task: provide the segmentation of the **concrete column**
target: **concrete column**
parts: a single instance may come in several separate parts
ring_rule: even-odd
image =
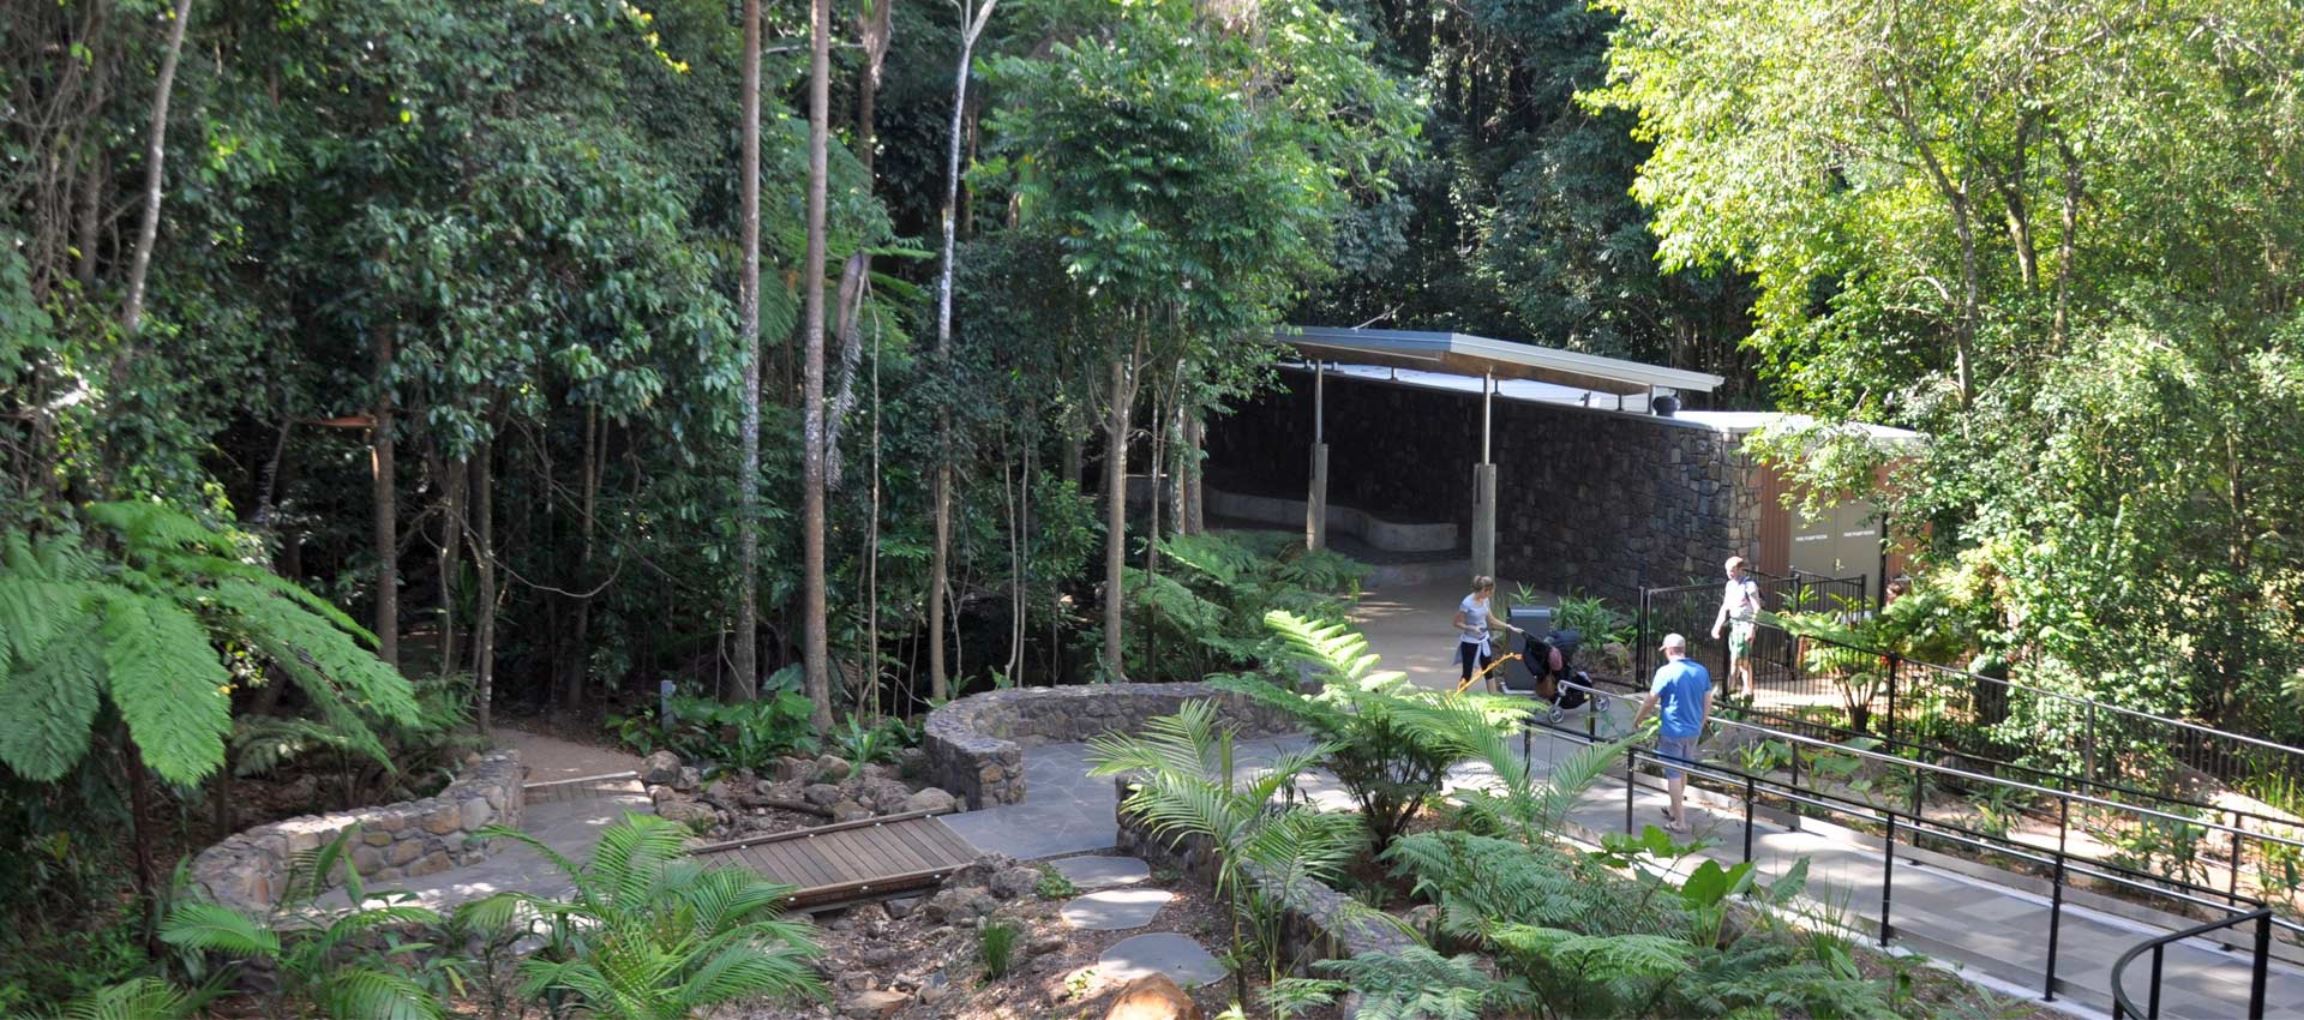
[[[1305,539],[1308,551],[1324,549],[1327,501],[1328,449],[1325,439],[1324,394],[1325,363],[1316,359],[1314,363],[1315,373],[1314,400],[1314,435],[1305,531]]]
[[[1324,443],[1317,443],[1313,446],[1305,528],[1305,539],[1308,549],[1317,550],[1325,547],[1325,524],[1327,505],[1328,475],[1328,446]]]
[[[1471,541],[1472,572],[1493,577],[1496,572],[1497,499],[1497,479],[1496,466],[1490,462],[1475,465],[1475,495]]]

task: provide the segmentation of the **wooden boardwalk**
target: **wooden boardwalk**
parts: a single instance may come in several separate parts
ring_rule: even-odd
[[[776,882],[794,887],[786,909],[811,910],[933,886],[977,859],[980,853],[932,813],[922,812],[838,824],[707,845],[694,852],[711,864],[742,863]]]

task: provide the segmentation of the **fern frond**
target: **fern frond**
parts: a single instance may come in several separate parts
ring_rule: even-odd
[[[62,776],[87,753],[90,732],[98,710],[105,671],[96,615],[81,615],[47,641],[37,658],[0,677],[0,701],[8,705],[8,711],[0,714],[0,763],[29,779],[46,783]]]
[[[231,729],[229,677],[200,622],[170,601],[116,590],[104,597],[102,635],[111,696],[148,764],[160,777],[182,786],[194,786],[223,764],[225,738]]]
[[[73,1001],[61,1015],[62,1020],[173,1020],[191,1015],[215,995],[210,988],[191,990],[180,989],[160,978],[142,977],[93,990]]]
[[[419,984],[405,974],[362,968],[345,967],[331,972],[323,982],[317,996],[327,1016],[349,1020],[442,1020],[446,1014],[436,999]]]
[[[163,941],[185,948],[253,959],[275,959],[281,953],[281,943],[278,935],[254,919],[219,904],[199,902],[187,902],[177,906],[161,926],[160,935]]]

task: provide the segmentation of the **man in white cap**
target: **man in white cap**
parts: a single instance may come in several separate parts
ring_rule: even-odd
[[[1692,763],[1697,760],[1697,744],[1708,719],[1712,695],[1712,679],[1703,665],[1687,657],[1686,639],[1679,633],[1666,634],[1660,646],[1667,660],[1655,673],[1650,692],[1631,724],[1636,730],[1650,711],[1657,711],[1660,725],[1657,753],[1665,759],[1670,805],[1665,812],[1667,830],[1684,835],[1691,830],[1683,805],[1685,773],[1671,763],[1675,760]]]

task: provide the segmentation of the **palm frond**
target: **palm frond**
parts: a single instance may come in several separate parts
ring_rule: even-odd
[[[254,919],[217,903],[187,902],[177,905],[159,929],[162,940],[172,945],[195,950],[251,959],[274,959],[282,952],[279,935]]]
[[[405,974],[358,967],[344,967],[333,971],[323,982],[316,997],[328,1016],[348,1020],[442,1020],[446,1013],[436,999],[421,985]]]

